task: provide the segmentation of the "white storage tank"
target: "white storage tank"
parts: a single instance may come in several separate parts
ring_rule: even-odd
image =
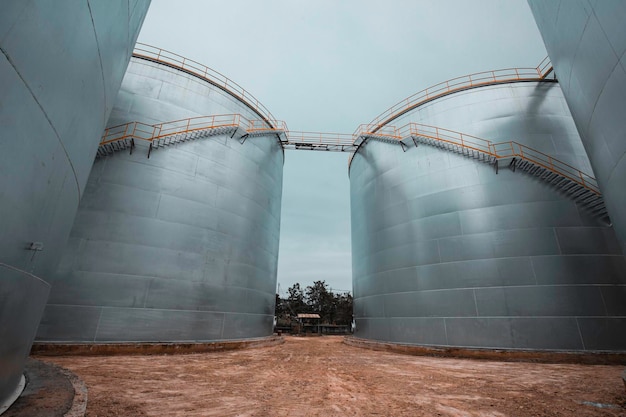
[[[626,337],[622,327],[626,301],[626,265],[614,232],[604,218],[598,218],[552,183],[518,169],[514,172],[503,164],[496,173],[494,164],[429,144],[406,140],[404,147],[370,138],[355,155],[350,168],[354,299],[357,337],[395,343],[472,348],[589,351],[626,349]],[[427,102],[390,122],[398,126],[411,122],[442,127],[498,142],[516,141],[589,173],[590,166],[558,83],[546,81],[505,83],[469,88]]]
[[[275,133],[241,139],[242,131],[229,131],[152,150],[148,156],[148,148],[138,140],[132,154],[128,148],[96,160],[61,264],[52,282],[53,287],[38,335],[40,341],[121,342],[210,341],[271,336],[274,311],[282,184],[283,150]],[[206,115],[236,113],[270,127],[271,115],[254,102],[233,97],[232,90],[216,87],[211,81],[165,62],[133,57],[112,113],[109,126],[135,121],[151,124]],[[155,50],[140,45],[135,52],[139,55]]]

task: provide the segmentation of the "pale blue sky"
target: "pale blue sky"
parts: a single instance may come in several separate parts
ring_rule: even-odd
[[[547,55],[526,0],[385,0],[310,0],[239,0],[219,1],[193,0],[153,0],[138,41],[170,50],[220,71],[256,96],[278,119],[287,121],[290,130],[301,130],[350,133],[408,95],[445,80],[474,72],[513,67],[534,67]],[[347,167],[348,153],[286,151],[285,155],[281,234],[278,276],[281,292],[297,281],[306,286],[317,280],[325,280],[333,289],[351,290],[350,205]]]

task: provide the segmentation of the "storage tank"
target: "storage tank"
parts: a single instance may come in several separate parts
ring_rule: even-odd
[[[626,346],[624,329],[626,265],[612,227],[550,183],[519,169],[513,171],[503,164],[497,171],[489,159],[480,159],[409,139],[402,145],[370,138],[355,153],[350,170],[354,301],[357,337],[406,344],[476,348],[548,350],[623,350]],[[587,171],[590,167],[559,85],[551,81],[502,83],[465,89],[431,100],[389,122],[400,127],[410,121],[447,128],[499,142],[515,140]],[[389,124],[378,130],[384,133]]]
[[[149,5],[149,0],[132,1],[124,0],[101,2],[36,2],[3,0],[0,18],[0,86],[2,103],[0,110],[0,263],[0,405],[14,392],[18,383],[48,296],[50,275],[54,272],[71,229],[80,198],[83,194],[98,143],[126,68],[135,41]]]
[[[135,148],[116,152],[95,161],[61,264],[52,281],[53,287],[38,334],[38,340],[58,342],[149,342],[210,341],[259,337],[272,335],[275,296],[282,185],[283,150],[275,133],[242,138],[243,132],[231,130],[151,150],[137,140]],[[109,126],[135,121],[151,124],[205,115],[240,114],[245,118],[262,120],[261,124],[267,128],[273,123],[272,116],[247,93],[228,80],[229,88],[217,87],[217,79],[200,77],[208,68],[183,58],[159,49],[140,45],[131,61],[109,121]]]
[[[544,41],[566,99],[596,175],[617,234],[621,242],[622,250],[626,249],[626,161],[626,122],[623,117],[626,106],[626,37],[624,31],[623,19],[626,14],[626,1],[572,1],[550,2],[529,0],[529,4]]]

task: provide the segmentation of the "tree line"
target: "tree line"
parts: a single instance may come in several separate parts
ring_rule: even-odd
[[[288,288],[288,294],[286,298],[281,298],[279,294],[276,294],[276,316],[278,325],[288,325],[296,318],[298,313],[316,313],[320,315],[320,324],[350,325],[352,321],[353,307],[353,301],[352,296],[349,292],[337,293],[333,293],[324,281],[315,281],[312,286],[308,286],[303,290],[299,282]]]

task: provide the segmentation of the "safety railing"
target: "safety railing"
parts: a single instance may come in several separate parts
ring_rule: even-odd
[[[203,116],[183,119],[151,125],[140,122],[132,122],[112,127],[106,129],[100,141],[100,146],[110,143],[126,139],[136,139],[151,142],[166,137],[186,134],[198,131],[230,127],[234,127],[241,128],[248,133],[269,132],[283,132],[287,129],[285,122],[279,121],[275,121],[276,127],[270,127],[262,120],[251,120],[239,114],[221,115]]]
[[[599,195],[600,191],[598,184],[595,178],[585,173],[570,165],[539,151],[514,141],[493,144],[495,153],[498,158],[512,158],[514,157],[531,162],[536,165],[556,173],[572,181],[577,183]]]
[[[126,139],[135,139],[150,142],[163,138],[179,135],[184,135],[198,131],[229,127],[240,128],[246,134],[278,133],[285,135],[286,140],[281,142],[285,145],[294,144],[324,145],[349,147],[354,145],[354,136],[350,134],[319,132],[289,131],[284,121],[275,121],[276,127],[270,127],[262,120],[251,120],[239,114],[203,116],[172,121],[151,125],[140,122],[131,122],[106,129],[100,141],[100,146]]]
[[[363,125],[359,127],[359,134],[363,137],[373,136],[377,137],[384,136],[391,140],[400,140],[412,137],[421,137],[472,151],[476,151],[497,159],[509,159],[516,158],[530,162],[570,180],[599,195],[600,191],[596,178],[578,169],[547,154],[514,141],[499,142],[495,143],[489,140],[447,129],[418,123],[409,123],[399,128],[391,126],[384,126],[384,131],[368,131],[369,125]]]
[[[542,79],[546,78],[548,74],[549,74],[553,71],[553,67],[550,59],[547,55],[540,63],[537,67],[537,70],[541,78]]]
[[[523,81],[543,80],[552,70],[552,64],[547,56],[537,67],[531,68],[511,68],[474,73],[451,79],[434,85],[418,92],[402,100],[389,108],[372,120],[368,125],[372,127],[373,132],[377,132],[381,127],[389,123],[398,117],[419,106],[427,102],[442,96],[458,91],[475,87],[501,83],[505,83]],[[358,129],[354,134],[358,136]]]
[[[219,72],[193,60],[184,57],[175,53],[153,46],[141,43],[137,43],[133,52],[133,56],[165,64],[185,71],[205,80],[222,89],[243,102],[254,111],[263,119],[273,127],[278,122],[268,109],[262,104],[250,93],[238,84]]]
[[[139,122],[129,122],[129,123],[118,125],[105,129],[99,145],[100,146],[127,139],[135,139],[148,141],[152,141],[154,134],[154,126]]]
[[[316,132],[294,131],[287,131],[288,143],[302,143],[314,145],[329,145],[352,146],[354,142],[354,137],[350,134],[334,133]]]

